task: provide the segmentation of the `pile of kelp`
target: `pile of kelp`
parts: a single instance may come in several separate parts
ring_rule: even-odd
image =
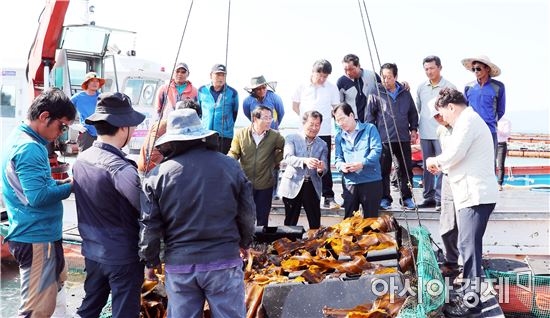
[[[145,279],[144,283],[142,287],[141,307],[140,314],[140,318],[163,318],[167,317],[167,304],[168,300],[165,288],[165,284],[164,265],[162,267],[162,273],[156,272],[156,275],[159,281],[156,281]]]
[[[383,216],[376,218],[363,218],[357,214],[350,218],[346,219],[336,225],[309,232],[306,239],[294,241],[284,238],[278,240],[269,245],[258,245],[250,251],[245,272],[245,280],[260,285],[275,283],[297,282],[318,283],[327,278],[332,278],[344,275],[353,276],[365,274],[378,274],[391,273],[397,270],[393,267],[387,268],[381,265],[368,262],[365,256],[371,251],[393,248],[397,250],[396,232],[398,227],[393,217],[389,216]]]
[[[376,218],[362,218],[358,213],[351,218],[346,219],[336,225],[308,232],[306,239],[293,241],[286,238],[279,239],[268,245],[256,245],[249,253],[245,272],[246,290],[247,318],[264,317],[262,306],[263,289],[266,285],[273,284],[296,282],[311,284],[319,283],[326,279],[341,277],[357,277],[365,274],[370,275],[393,273],[397,271],[396,267],[385,267],[379,264],[367,261],[369,252],[390,249],[394,249],[399,258],[399,269],[404,273],[413,267],[413,260],[410,250],[398,246],[399,226],[393,217],[387,215]],[[325,315],[331,317],[394,317],[396,313],[401,307],[404,300],[400,299],[394,304],[389,304],[384,297],[371,304],[367,304],[351,309],[326,309]]]
[[[245,274],[247,318],[263,318],[262,301],[264,287],[270,284],[297,282],[308,284],[315,284],[329,278],[359,276],[365,274],[380,274],[393,273],[398,270],[394,267],[387,267],[367,261],[368,252],[390,249],[399,250],[399,268],[403,273],[412,267],[412,257],[409,249],[399,248],[397,240],[398,224],[392,216],[383,216],[376,218],[362,218],[358,213],[354,216],[332,226],[308,232],[305,239],[293,241],[283,238],[268,244],[256,244],[250,249],[245,262]],[[361,305],[350,309],[340,309],[324,308],[323,313],[328,317],[394,317],[404,301],[400,298],[390,302],[387,295],[378,299],[374,303]],[[162,318],[167,316],[167,299],[164,284],[164,275],[157,273],[159,281],[145,281],[142,291],[141,318]],[[209,317],[208,305],[205,306],[205,317]]]
[[[323,309],[323,313],[325,317],[334,318],[385,318],[396,317],[401,309],[406,299],[404,298],[394,296],[396,295],[385,294],[377,299],[372,303],[362,304],[350,309],[337,309],[325,307]]]

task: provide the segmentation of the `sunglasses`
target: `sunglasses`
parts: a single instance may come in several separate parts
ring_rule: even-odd
[[[478,67],[472,67],[471,70],[473,72],[478,72],[482,71],[482,68]]]
[[[69,129],[69,125],[66,124],[62,122],[60,122],[59,126],[59,130],[64,133],[68,131]]]

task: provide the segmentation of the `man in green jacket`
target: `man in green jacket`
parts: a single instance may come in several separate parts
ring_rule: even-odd
[[[269,129],[273,120],[272,111],[268,107],[259,105],[251,113],[252,121],[252,125],[238,131],[234,136],[228,156],[240,161],[241,166],[245,174],[252,183],[253,187],[253,195],[256,206],[256,213],[257,225],[262,226],[268,226],[269,214],[271,208],[273,187],[275,183],[273,175],[273,170],[283,160],[284,139],[277,131]]]

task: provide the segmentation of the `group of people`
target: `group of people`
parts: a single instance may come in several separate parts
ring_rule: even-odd
[[[357,55],[349,54],[341,60],[345,73],[335,85],[326,80],[333,70],[327,60],[315,61],[309,80],[298,88],[292,98],[292,109],[302,118],[302,130],[283,138],[277,130],[285,114],[282,99],[274,93],[275,83],[266,81],[263,76],[253,78],[242,108],[252,125],[233,132],[238,109],[238,93],[226,84],[226,66],[217,63],[211,70],[211,83],[196,90],[188,79],[189,67],[184,63],[177,64],[172,80],[160,89],[157,108],[160,118],[146,137],[137,165],[120,150],[130,142],[134,128],[144,120],[144,115],[134,110],[129,97],[121,93],[96,94],[103,80],[90,72],[82,86],[84,91],[70,100],[58,89],[47,90],[32,102],[25,122],[14,131],[2,153],[2,186],[10,223],[9,232],[5,239],[20,266],[22,290],[20,316],[50,316],[55,306],[55,297],[64,280],[65,266],[61,241],[63,207],[61,202],[74,191],[86,270],[85,297],[78,311],[79,317],[97,317],[111,292],[113,317],[138,317],[144,270],[147,278],[154,279],[163,261],[169,302],[168,317],[200,317],[207,299],[213,316],[242,317],[245,313],[242,258],[246,256],[257,225],[267,225],[279,164],[286,164],[277,193],[282,197],[286,210],[285,225],[296,225],[303,206],[311,229],[321,227],[321,197],[328,208],[335,204],[330,165],[332,117],[338,127],[334,141],[336,169],[342,173],[345,218],[362,207],[364,217],[376,217],[379,210],[391,207],[389,180],[392,163],[396,164],[402,203],[405,208],[415,209],[411,191],[411,143],[420,135],[426,170],[435,175],[443,175],[451,190],[441,195],[435,182],[425,180],[424,205],[443,203],[442,213],[450,222],[444,235],[448,266],[457,266],[458,254],[463,258],[464,278],[474,280],[481,276],[481,239],[496,201],[497,187],[494,172],[497,121],[504,113],[504,85],[494,79],[501,71],[485,57],[463,60],[464,66],[476,74],[477,80],[468,85],[464,95],[441,76],[441,60],[431,55],[422,62],[429,81],[419,87],[416,105],[406,82],[397,82],[398,66],[389,62],[381,66],[379,74],[361,68]],[[76,116],[77,109],[88,135],[80,137],[84,149],[73,166],[73,176],[65,180],[52,180],[45,145],[66,132]],[[480,309],[467,303],[454,306],[449,315],[462,316],[466,313],[478,313]],[[89,95],[96,99],[93,112],[83,112],[80,105]]]

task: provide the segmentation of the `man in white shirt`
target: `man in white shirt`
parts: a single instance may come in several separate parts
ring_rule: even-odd
[[[323,186],[322,193],[324,198],[324,207],[332,209],[337,209],[339,208],[334,199],[334,195],[332,177],[330,170],[331,142],[332,121],[330,120],[333,106],[340,104],[340,98],[338,88],[326,80],[332,71],[332,67],[329,61],[325,60],[319,60],[314,63],[311,76],[309,81],[299,86],[293,96],[293,109],[301,118],[306,111],[315,110],[322,114],[325,119],[322,123],[318,136],[327,143],[328,151],[327,158],[328,168],[327,172],[322,179]]]
[[[441,89],[445,87],[456,88],[456,86],[442,77],[441,72],[442,67],[440,58],[436,56],[432,55],[423,59],[423,67],[428,80],[418,87],[417,93],[416,104],[419,116],[419,123],[420,143],[424,159],[423,166],[426,167],[426,158],[439,155],[441,152],[441,147],[436,132],[438,124],[430,112],[430,108],[435,102]],[[435,206],[438,211],[441,207],[441,175],[435,176],[426,169],[423,170],[423,194],[424,202],[418,205],[419,208],[426,208]]]
[[[476,317],[481,315],[480,286],[480,281],[482,273],[482,240],[490,215],[495,208],[497,195],[497,184],[494,172],[494,152],[492,136],[488,127],[483,120],[472,108],[467,106],[467,102],[463,94],[453,88],[445,88],[440,91],[436,104],[438,110],[443,119],[453,127],[453,131],[443,152],[438,157],[431,157],[426,160],[427,168],[433,173],[447,170],[457,212],[458,238],[458,248],[463,260],[464,296],[464,301],[458,303],[454,306],[448,306],[445,313],[447,317]]]

